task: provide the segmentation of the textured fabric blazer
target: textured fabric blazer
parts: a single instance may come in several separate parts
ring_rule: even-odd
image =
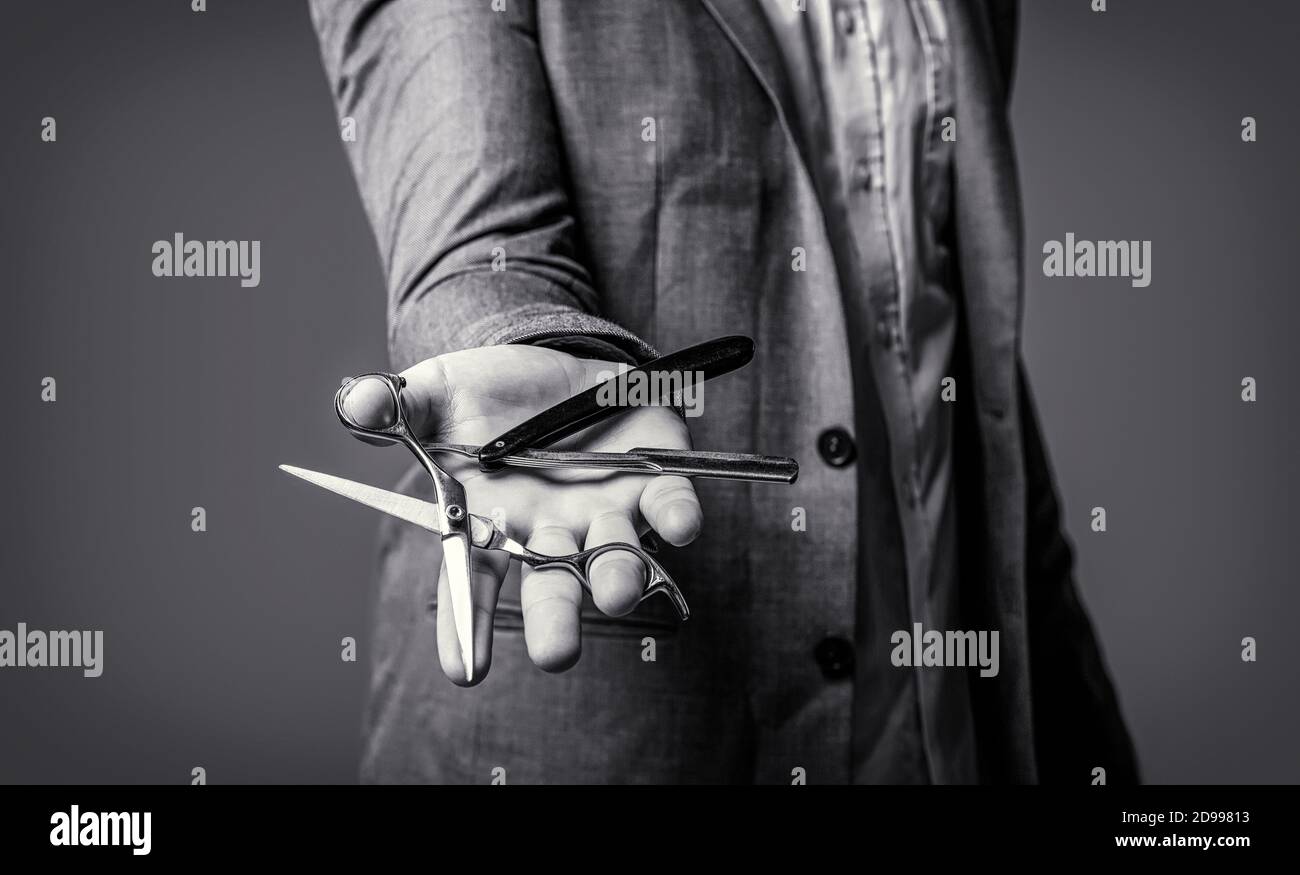
[[[481,686],[463,691],[441,676],[434,646],[437,539],[395,522],[384,527],[363,780],[488,782],[502,768],[509,782],[788,782],[797,767],[815,784],[849,780],[853,683],[825,678],[812,653],[827,634],[852,638],[860,549],[860,479],[889,473],[824,464],[816,440],[826,427],[848,426],[859,442],[886,439],[872,397],[862,305],[842,295],[780,56],[755,0],[372,0],[313,0],[312,12],[340,116],[355,120],[356,141],[345,142],[387,271],[392,361],[399,369],[432,355],[470,346],[582,336],[604,339],[631,361],[723,334],[749,334],[758,344],[753,364],[706,387],[703,418],[690,420],[696,447],[797,456],[802,474],[793,487],[700,481],[706,529],[695,545],[662,554],[695,611],[681,626],[656,599],[617,620],[585,607],[583,656],[573,671],[551,676],[533,667],[524,653],[516,577],[501,595],[492,671]],[[960,281],[957,446],[963,628],[1000,631],[1000,672],[971,682],[983,780],[1090,782],[1096,766],[1114,783],[1137,778],[1134,755],[1089,621],[1078,598],[1047,459],[1020,358],[1022,219],[1007,115],[1015,32],[1014,4],[948,0],[956,78],[955,237]],[[791,526],[793,509],[804,508],[806,531]],[[803,250],[807,270],[791,270],[795,249]]]

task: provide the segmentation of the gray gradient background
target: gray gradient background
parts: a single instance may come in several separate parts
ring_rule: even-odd
[[[351,782],[357,778],[377,518],[370,511],[324,497],[274,470],[284,460],[377,483],[393,482],[407,459],[355,443],[335,423],[329,400],[338,378],[385,364],[382,279],[374,244],[345,160],[305,3],[210,0],[207,14],[191,14],[188,2],[45,2],[8,3],[0,36],[4,207],[0,211],[5,310],[0,375],[7,413],[0,449],[6,493],[0,561],[0,626],[105,630],[106,674],[92,681],[73,670],[0,669],[0,782],[189,782],[191,767],[205,766],[210,782]],[[1078,556],[1080,586],[1101,638],[1150,782],[1300,782],[1295,519],[1300,474],[1293,457],[1297,231],[1296,3],[1112,0],[1107,14],[1089,13],[1087,0],[1032,0],[1024,5],[1014,112],[1027,220],[1026,351]],[[1152,239],[1153,284],[1138,290],[1121,280],[1043,279],[1040,246],[1070,230],[1083,239]],[[262,285],[244,290],[235,279],[154,279],[149,246],[179,231],[194,239],[261,239]],[[1257,116],[1261,141],[1242,144],[1239,119]],[[1109,532],[1089,532],[1089,508],[1107,507]],[[356,636],[362,661],[342,663],[338,641]],[[191,533],[190,508],[207,507],[209,531]],[[1241,377],[1259,380],[1258,403],[1239,400]],[[57,117],[58,143],[40,142],[40,119]],[[1241,662],[1240,639],[1258,638],[1259,662]],[[58,378],[58,402],[39,401],[42,377]]]

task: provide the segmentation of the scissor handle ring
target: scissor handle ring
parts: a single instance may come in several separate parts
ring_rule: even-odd
[[[593,560],[602,555],[612,552],[629,552],[637,556],[646,566],[645,588],[639,600],[641,602],[658,593],[662,593],[670,600],[682,621],[689,619],[690,611],[683,595],[662,565],[642,548],[625,542],[612,542],[564,556],[548,556],[532,553],[527,556],[517,557],[535,568],[562,567],[574,573],[587,591],[591,591],[589,568]]]
[[[344,381],[335,395],[335,413],[344,426],[355,436],[362,439],[378,440],[386,443],[395,442],[410,442],[415,439],[409,428],[403,401],[402,392],[406,385],[406,379],[400,375],[384,372],[371,372],[356,376]],[[361,382],[368,380],[380,380],[389,392],[392,403],[392,424],[382,428],[373,428],[359,424],[347,413],[344,403],[346,398]]]

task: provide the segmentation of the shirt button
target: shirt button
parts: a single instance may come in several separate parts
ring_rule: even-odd
[[[829,680],[838,680],[852,675],[854,665],[854,652],[852,643],[841,637],[826,637],[815,646],[813,655],[824,677]]]
[[[874,181],[870,159],[862,158],[855,162],[853,168],[853,176],[854,184],[859,188],[865,191],[871,191]]]
[[[824,461],[832,467],[841,468],[850,464],[856,456],[856,449],[852,438],[844,428],[834,427],[825,431],[819,436],[817,444],[819,453]]]

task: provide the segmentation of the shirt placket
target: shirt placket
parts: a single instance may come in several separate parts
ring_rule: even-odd
[[[922,502],[921,478],[922,448],[911,381],[910,344],[905,330],[900,270],[889,204],[890,165],[886,145],[880,64],[892,64],[893,58],[881,58],[867,3],[862,0],[838,0],[834,16],[842,53],[837,48],[837,98],[842,119],[840,148],[850,220],[866,285],[867,309],[871,323],[870,358],[891,440],[891,466],[906,558],[908,615],[906,629],[910,635],[917,623],[934,628],[927,594],[931,569],[930,534]],[[935,693],[933,679],[916,666],[911,669],[916,691],[925,764],[931,780],[942,778],[932,730]]]

